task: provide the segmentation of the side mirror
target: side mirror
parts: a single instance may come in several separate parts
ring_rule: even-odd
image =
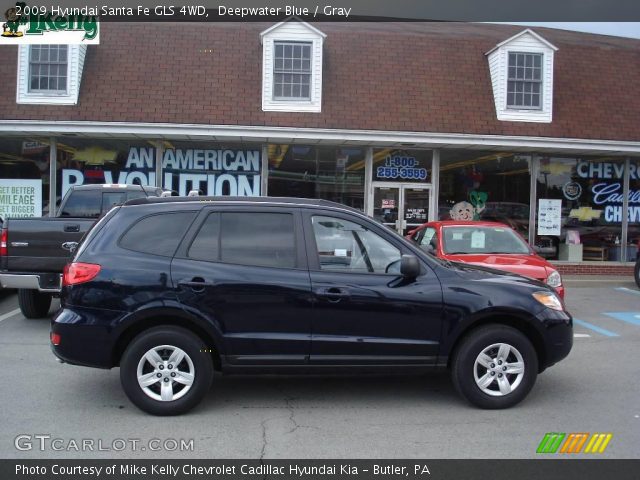
[[[418,258],[412,255],[402,255],[401,260],[400,270],[400,274],[407,278],[415,278],[419,275],[421,271],[420,264]]]

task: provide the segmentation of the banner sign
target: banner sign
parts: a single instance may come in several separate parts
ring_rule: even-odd
[[[261,166],[261,150],[185,149],[165,149],[162,157],[163,177],[162,185],[165,189],[177,191],[180,196],[186,195],[192,190],[199,190],[203,195],[260,196],[261,180],[260,170]],[[124,168],[116,172],[106,169],[91,170],[63,169],[62,174],[62,196],[72,186],[87,183],[110,183],[147,185],[152,186],[156,185],[156,150],[152,147],[131,147]]]
[[[42,216],[42,180],[6,179],[0,179],[0,216],[5,218],[12,217],[38,217]]]

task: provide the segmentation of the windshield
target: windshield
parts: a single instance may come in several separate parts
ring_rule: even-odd
[[[443,228],[443,250],[445,254],[487,254],[494,253],[517,254],[529,254],[530,250],[527,244],[514,231],[507,227],[471,226],[451,226]]]

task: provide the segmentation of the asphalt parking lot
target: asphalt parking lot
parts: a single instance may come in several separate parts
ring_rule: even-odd
[[[120,387],[118,370],[107,371],[58,364],[49,350],[49,320],[26,320],[19,312],[14,292],[0,292],[0,362],[2,366],[0,448],[0,458],[389,458],[533,458],[545,432],[605,432],[614,434],[602,458],[639,458],[640,449],[640,291],[630,278],[566,278],[568,308],[576,319],[574,349],[567,359],[543,373],[528,398],[513,409],[501,411],[482,411],[467,405],[457,396],[445,372],[416,376],[312,376],[217,376],[208,398],[190,414],[179,417],[159,418],[142,413],[130,404]],[[156,451],[146,447],[151,439],[193,440],[190,451]],[[73,446],[84,439],[95,440],[95,448],[78,453]],[[19,435],[28,435],[21,440],[22,451],[14,444]],[[117,439],[127,440],[127,447],[121,451]],[[57,450],[50,447],[52,439],[58,439]],[[47,435],[51,438],[37,441],[35,435]],[[48,447],[41,452],[40,441]],[[130,439],[137,440],[134,451]]]

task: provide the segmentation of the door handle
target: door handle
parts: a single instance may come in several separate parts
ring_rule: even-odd
[[[205,281],[205,279],[201,277],[195,277],[188,281],[181,281],[177,284],[182,287],[186,287],[191,288],[192,291],[196,293],[200,293],[204,292],[205,288],[206,287],[215,285],[215,283]]]
[[[80,230],[80,225],[78,224],[67,224],[65,225],[64,226],[64,232],[79,232]]]
[[[350,294],[348,289],[343,287],[330,287],[326,288],[319,289],[318,295],[321,297],[326,298],[328,302],[333,303],[337,303],[344,299],[349,298]]]

